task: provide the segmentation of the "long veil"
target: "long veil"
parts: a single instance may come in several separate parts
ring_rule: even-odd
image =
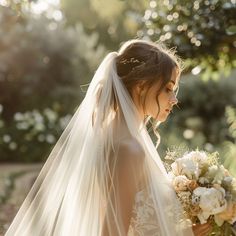
[[[182,209],[171,186],[166,171],[142,120],[139,115],[133,102],[116,71],[116,64],[117,52],[111,52],[104,59],[96,71],[88,89],[85,97],[54,147],[5,235],[11,236],[105,236],[103,231],[104,222],[107,222],[109,234],[113,236],[117,235],[122,236],[126,235],[121,219],[120,201],[118,197],[114,199],[114,195],[118,196],[116,187],[121,179],[115,177],[120,155],[117,155],[122,138],[117,138],[117,124],[125,124],[132,138],[136,140],[144,151],[145,157],[142,166],[146,187],[153,199],[156,214],[160,228],[159,235],[164,236],[189,236],[193,235],[191,227],[185,219],[182,213]]]

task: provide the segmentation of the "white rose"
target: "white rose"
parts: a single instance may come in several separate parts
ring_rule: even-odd
[[[200,172],[199,173],[198,163],[194,161],[194,160],[190,155],[189,157],[187,153],[187,155],[185,155],[181,158],[178,159],[171,165],[173,173],[177,176],[180,175],[184,175],[189,179],[198,179]]]
[[[208,164],[208,158],[206,153],[202,151],[192,151],[185,156],[188,156],[190,157],[199,164],[199,168],[201,168],[205,165]]]
[[[200,197],[199,204],[199,206],[202,210],[203,211],[199,214],[198,215],[199,221],[200,219],[201,224],[206,223],[206,222],[210,215],[214,215],[221,212],[225,210],[227,206],[227,203],[225,199],[225,190],[221,187],[217,187],[217,189],[213,187],[211,188],[202,187],[198,187],[193,191],[193,195]]]
[[[182,191],[188,190],[187,189],[187,185],[189,181],[189,180],[186,176],[182,175],[178,176],[173,179],[173,185],[175,189],[177,192]]]

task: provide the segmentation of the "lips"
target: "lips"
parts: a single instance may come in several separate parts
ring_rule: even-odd
[[[169,109],[164,110],[169,113],[170,113],[171,110]]]

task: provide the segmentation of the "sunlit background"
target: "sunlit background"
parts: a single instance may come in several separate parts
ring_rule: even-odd
[[[166,149],[174,145],[180,145],[212,151],[218,151],[222,162],[232,173],[236,175],[236,42],[236,0],[166,0],[162,1],[130,0],[31,0],[0,0],[0,157],[0,235],[4,232],[37,175],[39,170],[85,95],[86,86],[90,81],[98,65],[107,53],[118,49],[122,42],[132,38],[139,38],[159,40],[169,47],[175,47],[178,53],[185,62],[185,69],[180,84],[180,90],[178,95],[179,105],[164,124],[160,126],[159,131],[162,137],[159,151],[163,157]]]

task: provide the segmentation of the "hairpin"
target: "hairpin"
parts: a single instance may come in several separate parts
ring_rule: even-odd
[[[140,61],[139,60],[132,57],[133,58],[127,59],[123,59],[119,62],[122,64],[134,63],[138,63],[142,62]]]

